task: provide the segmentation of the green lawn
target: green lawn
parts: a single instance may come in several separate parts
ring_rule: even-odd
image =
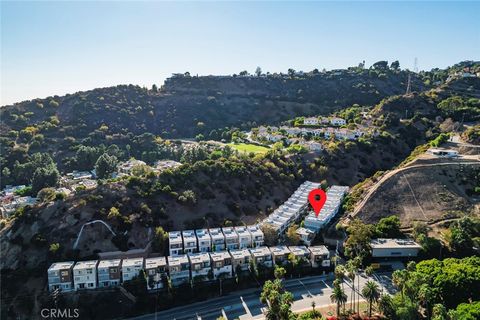
[[[269,148],[252,144],[238,143],[240,144],[229,143],[228,145],[233,148],[241,152],[251,153],[249,152],[258,153],[264,153],[268,151],[270,149]]]

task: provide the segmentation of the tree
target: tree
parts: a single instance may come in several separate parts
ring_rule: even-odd
[[[276,230],[270,225],[269,224],[265,224],[261,226],[261,229],[264,235],[264,237],[265,245],[269,246],[273,246],[277,244],[278,238],[278,234]]]
[[[295,76],[296,72],[293,68],[289,68],[288,71],[288,75],[292,78]]]
[[[158,92],[158,88],[156,84],[153,84],[152,87],[152,91],[154,92]]]
[[[340,286],[341,285],[334,285],[334,287],[331,295],[330,296],[330,300],[337,305],[336,310],[337,317],[341,316],[340,315],[340,307],[344,305],[347,301],[347,296],[344,291]]]
[[[300,240],[300,236],[296,232],[298,228],[296,225],[293,225],[289,227],[286,234],[286,240],[288,245],[290,245],[294,246],[299,244],[301,239]]]
[[[277,320],[288,320],[292,314],[291,310],[291,306],[293,302],[293,296],[289,291],[284,290],[282,282],[279,278],[272,281],[270,280],[265,282],[260,298],[261,302],[267,305],[266,319]]]
[[[55,198],[56,193],[54,188],[43,188],[38,192],[37,197],[40,201],[45,202],[49,202],[54,200]]]
[[[381,295],[378,302],[378,306],[379,312],[380,312],[388,319],[393,319],[393,318],[395,314],[395,310],[393,304],[393,302],[391,296],[387,294],[382,294],[384,295]]]
[[[392,238],[397,238],[402,236],[403,235],[400,229],[401,224],[398,216],[393,215],[388,217],[380,219],[380,220],[375,226],[375,232],[377,237]]]
[[[378,287],[377,283],[374,282],[370,280],[366,282],[366,283],[362,290],[362,294],[367,301],[369,306],[369,317],[371,317],[372,312],[372,308],[373,302],[377,302],[380,296],[379,288]]]
[[[262,73],[262,69],[258,66],[255,71],[256,76],[259,77],[260,77]]]
[[[168,233],[164,231],[164,229],[160,226],[155,229],[155,230],[153,242],[153,249],[157,252],[164,253],[167,244],[168,238]]]
[[[111,174],[115,172],[117,167],[118,160],[115,156],[111,156],[107,153],[103,153],[98,159],[95,164],[96,176],[101,179],[105,179],[111,177]]]
[[[55,165],[50,165],[46,167],[37,168],[34,173],[32,179],[32,191],[35,193],[39,192],[42,189],[48,187],[56,187],[59,179],[60,175]]]
[[[81,145],[77,150],[75,158],[76,158],[77,165],[77,169],[80,170],[92,170],[99,156],[99,151],[94,147],[85,146]]]
[[[372,67],[374,68],[372,69],[384,71],[388,69],[388,61],[377,61],[379,62],[374,63]]]
[[[444,305],[442,304],[435,304],[433,307],[431,320],[447,320],[447,311]]]
[[[286,272],[285,268],[277,266],[275,266],[274,273],[275,278],[280,280],[284,278],[286,273]]]
[[[374,233],[373,226],[364,223],[358,219],[354,219],[348,226],[346,230],[348,235],[348,237],[345,243],[345,254],[349,257],[359,257],[363,261],[364,258],[370,254],[370,244],[373,233]]]
[[[392,281],[395,286],[400,290],[402,298],[403,300],[404,295],[404,291],[405,285],[408,279],[408,271],[406,270],[395,270],[392,275]]]
[[[393,61],[390,66],[391,69],[397,71],[399,70],[400,66],[400,64],[398,60],[394,61]]]
[[[457,306],[455,310],[450,310],[448,313],[451,319],[473,320],[480,319],[480,301],[474,301],[476,302],[468,303],[463,303]]]
[[[49,252],[54,256],[56,256],[58,254],[61,247],[59,243],[52,243],[51,245],[50,243]]]

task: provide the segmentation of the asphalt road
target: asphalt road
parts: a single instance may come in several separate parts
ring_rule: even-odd
[[[131,320],[175,319],[178,320],[193,319],[214,320],[223,315],[230,319],[238,319],[242,320],[253,319],[263,319],[262,308],[266,307],[260,301],[261,288],[255,288],[246,290],[235,292],[228,295],[202,302],[192,304],[163,311],[133,318]],[[332,290],[333,275],[327,276],[317,276],[284,280],[285,288],[294,295],[294,303],[291,310],[298,312],[298,311],[311,309],[311,302],[315,301],[317,307],[331,304],[330,297]],[[389,282],[389,274],[376,275],[370,279],[378,282],[384,292],[392,290],[386,286]],[[344,283],[345,292],[350,298],[351,290],[351,284],[346,280]],[[360,287],[367,281],[366,277],[360,276]]]

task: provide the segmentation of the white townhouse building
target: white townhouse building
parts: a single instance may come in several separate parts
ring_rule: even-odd
[[[86,289],[93,289],[97,288],[97,270],[98,260],[93,260],[89,261],[81,261],[76,263],[73,269],[74,281],[74,286],[75,290]]]
[[[330,124],[336,126],[341,126],[346,124],[346,121],[344,119],[336,117],[330,119]]]
[[[212,248],[212,240],[209,232],[208,229],[199,229],[195,231],[195,232],[198,242],[198,252],[211,252]]]
[[[236,273],[239,267],[241,271],[245,271],[249,270],[249,265],[251,257],[250,251],[247,249],[241,249],[237,250],[230,250],[230,254],[232,258],[232,264],[233,272]]]
[[[224,252],[216,252],[210,253],[211,260],[212,264],[214,278],[217,279],[220,277],[231,277],[232,275],[233,270],[232,265],[232,258],[230,254],[226,251],[222,251]]]
[[[119,286],[122,280],[121,273],[121,269],[122,259],[113,259],[111,260],[103,260],[99,261],[97,269],[98,277],[98,285],[100,288],[109,287]]]
[[[264,245],[264,235],[262,231],[258,225],[251,225],[247,227],[247,228],[251,235],[252,239],[252,246],[253,248],[260,247]]]
[[[192,254],[188,254],[188,256],[190,263],[191,276],[192,280],[195,279],[206,279],[209,275],[210,270],[211,272],[211,262],[209,253],[194,253]]]
[[[171,231],[173,232],[169,232],[169,255],[171,256],[175,256],[182,255],[183,253],[183,244],[182,235],[180,231]]]
[[[318,125],[319,123],[319,119],[316,117],[308,117],[304,118],[303,124],[306,125]]]
[[[371,249],[373,258],[394,258],[415,257],[417,256],[422,247],[417,243],[410,239],[379,238],[377,239],[373,239],[370,244]]]
[[[224,251],[226,247],[225,244],[225,237],[221,229],[219,228],[210,228],[209,231],[212,241],[212,245],[213,251],[217,252],[220,251]]]
[[[184,254],[195,253],[198,251],[197,240],[197,238],[194,231],[192,230],[185,230],[183,231],[182,231]]]
[[[58,289],[63,292],[68,292],[73,290],[73,271],[74,261],[69,261],[67,262],[61,262],[53,263],[49,268],[47,273],[48,275],[48,288],[50,292],[54,291],[54,290]]]
[[[275,265],[279,265],[280,266],[285,265],[288,261],[288,257],[291,252],[287,246],[273,246],[275,247],[270,247],[270,250],[272,254],[273,260]]]
[[[329,251],[326,246],[320,245],[322,246],[311,246],[307,248],[310,252],[310,258],[311,264],[313,268],[324,267],[330,267],[330,255]]]
[[[160,289],[164,287],[165,283],[165,280],[167,276],[167,262],[165,257],[156,257],[150,258],[145,259],[145,272],[147,279],[147,289],[150,290]]]
[[[271,252],[268,247],[257,247],[259,248],[250,249],[250,251],[254,264],[259,265],[259,264],[269,268],[273,267],[272,253]]]
[[[312,212],[305,218],[304,227],[313,231],[317,233],[321,229],[330,222],[333,217],[337,214],[341,206],[342,201],[344,197],[348,190],[348,186],[331,186],[327,192],[327,199],[324,205],[317,216]]]
[[[234,229],[238,236],[239,240],[239,249],[248,248],[252,246],[252,236],[250,232],[248,230],[246,226],[238,226],[234,228]]]
[[[238,235],[233,227],[224,227],[223,226],[222,231],[225,237],[226,249],[230,250],[234,250],[239,249],[240,244],[239,241],[239,235]]]
[[[177,256],[173,257],[171,256],[167,258],[168,262],[168,267],[169,275],[171,282],[173,286],[177,286],[181,284],[188,283],[190,280],[190,263],[187,255]]]
[[[122,276],[123,282],[131,280],[139,275],[141,270],[144,269],[144,259],[142,258],[130,258],[128,259],[123,259],[122,266]]]
[[[288,248],[293,255],[301,262],[301,265],[305,265],[310,264],[310,252],[306,246],[288,246]]]
[[[306,245],[310,246],[316,235],[317,234],[313,231],[312,230],[301,227],[296,230],[296,234],[299,235],[301,242]]]

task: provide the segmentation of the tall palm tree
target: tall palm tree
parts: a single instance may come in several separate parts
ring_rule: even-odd
[[[352,309],[354,313],[355,311],[355,285],[356,269],[354,265],[354,264],[349,261],[347,263],[347,274],[348,278],[350,278],[352,282],[352,289],[350,297],[351,305],[351,311]]]
[[[339,285],[335,285],[332,293],[330,296],[331,301],[337,305],[336,314],[337,312],[337,318],[340,314],[340,307],[345,304],[348,298],[344,291]]]
[[[369,305],[369,317],[371,317],[372,310],[372,306],[373,302],[377,302],[379,300],[380,294],[378,285],[374,281],[368,280],[362,290],[362,294],[367,301]]]
[[[392,277],[392,281],[395,286],[399,289],[401,293],[402,299],[403,301],[404,295],[404,290],[408,275],[408,272],[405,270],[397,270],[393,272]]]

